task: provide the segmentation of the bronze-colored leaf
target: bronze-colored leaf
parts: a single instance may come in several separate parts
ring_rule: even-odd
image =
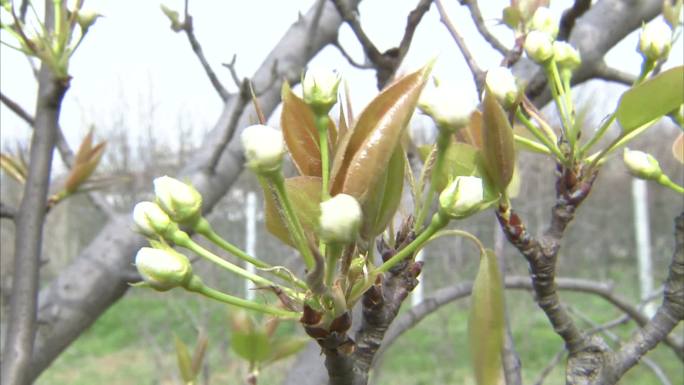
[[[321,176],[321,160],[319,140],[319,135],[315,124],[313,112],[305,102],[291,90],[289,84],[285,81],[281,93],[283,105],[283,110],[281,114],[281,125],[285,142],[292,157],[294,163],[301,175],[310,176]],[[328,135],[330,153],[332,153],[333,144],[337,142],[337,134],[334,123],[329,119]]]
[[[208,338],[206,332],[202,330],[199,335],[192,358],[192,368],[193,372],[197,375],[200,371],[206,352],[208,344]]]
[[[81,143],[77,152],[74,158],[74,165],[86,162],[90,158],[91,150],[92,152],[92,147],[93,131],[91,130],[84,138]]]
[[[477,385],[498,385],[502,375],[501,354],[504,338],[504,317],[503,313],[504,305],[502,284],[496,256],[492,250],[488,250],[481,257],[478,273],[474,282],[471,297],[471,306],[468,323],[469,344]]]
[[[285,180],[285,188],[294,210],[306,234],[313,234],[314,230],[317,225],[320,214],[321,188],[321,178],[309,176],[299,176],[297,177],[289,178]],[[295,247],[295,243],[291,238],[284,216],[281,212],[274,196],[269,186],[261,186],[264,188],[265,206],[265,215],[266,227],[269,232],[286,244]]]
[[[0,155],[0,168],[7,173],[7,174],[18,182],[22,184],[26,183],[27,172],[27,168],[22,160],[13,156],[4,153]]]
[[[494,95],[487,91],[484,98],[483,127],[482,137],[483,141],[483,150],[486,166],[493,183],[500,192],[504,192],[511,180],[515,166],[515,152],[513,131],[506,113],[501,106]]]
[[[90,149],[87,153],[81,153],[80,148],[78,155],[86,154],[85,155],[76,157],[77,161],[75,161],[73,166],[65,183],[65,190],[69,193],[74,193],[78,188],[82,184],[91,176],[99,164],[105,148],[106,142],[103,142]]]
[[[482,147],[482,113],[476,109],[471,115],[469,124],[464,129],[460,130],[456,133],[458,140],[471,145],[479,149],[483,148]]]
[[[336,155],[335,161],[342,163],[332,166],[336,171],[331,187],[332,196],[341,192],[354,196],[362,205],[368,199],[369,192],[373,189],[378,178],[384,174],[393,152],[400,140],[405,127],[414,112],[420,93],[428,78],[433,64],[429,64],[423,68],[399,80],[387,88],[371,101],[361,114],[344,149],[344,155]]]
[[[365,203],[362,208],[363,214],[363,221],[360,234],[362,238],[368,240],[383,232],[399,206],[403,189],[403,185],[405,164],[405,159],[404,150],[400,144],[395,149],[389,162],[386,171],[379,179],[370,197]]]
[[[174,336],[177,359],[177,363],[182,377],[184,382],[187,383],[193,381],[195,377],[195,372],[193,372],[190,354],[187,346],[178,336]]]

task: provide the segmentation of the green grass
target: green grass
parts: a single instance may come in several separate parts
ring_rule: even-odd
[[[208,357],[210,363],[212,384],[241,384],[246,372],[246,365],[230,352],[227,333],[227,311],[224,306],[178,291],[158,294],[150,291],[134,290],[109,310],[66,351],[38,380],[37,385],[148,384],[179,384],[173,345],[173,333],[177,334],[191,347],[197,335],[193,323],[200,320],[208,326],[210,339]],[[467,340],[467,300],[461,300],[445,306],[431,315],[405,334],[388,350],[375,373],[375,385],[474,384],[470,368]],[[513,310],[510,315],[515,343],[523,363],[523,379],[525,384],[533,384],[540,372],[562,347],[562,341],[551,329],[546,317],[538,310],[528,292],[509,292],[506,299],[508,308]],[[599,298],[583,294],[563,293],[563,299],[598,323],[615,319],[620,314]],[[673,384],[683,383],[682,365],[667,347],[662,346],[647,355],[665,370]],[[621,380],[621,385],[655,385],[659,383],[650,370],[638,365]],[[262,370],[259,385],[278,384],[292,361],[286,361]],[[562,362],[546,380],[545,385],[560,385],[565,383]],[[635,327],[632,322],[612,330],[622,337],[628,337]],[[278,333],[301,332],[296,325],[286,324]]]

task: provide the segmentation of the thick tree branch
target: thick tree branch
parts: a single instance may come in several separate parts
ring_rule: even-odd
[[[637,77],[631,74],[614,68],[608,67],[605,62],[601,62],[596,64],[594,71],[594,75],[596,78],[619,83],[629,86],[633,84]]]
[[[39,317],[41,321],[36,340],[31,368],[31,378],[35,379],[78,335],[95,321],[106,309],[126,292],[133,271],[132,264],[135,251],[145,244],[142,237],[129,230],[133,227],[129,213],[113,216],[91,243],[51,282],[41,291],[39,303]],[[272,87],[268,87],[259,98],[260,105],[265,114],[270,114],[280,102],[280,83],[284,77],[293,83],[297,82],[305,65],[320,49],[336,40],[338,28],[342,22],[332,4],[326,3],[321,19],[320,28],[312,44],[314,48],[307,56],[308,25],[316,9],[309,10],[303,19],[292,25],[252,77],[255,87],[261,89],[273,81],[273,66],[277,61],[279,74]],[[244,161],[240,144],[233,140],[226,148],[214,172],[207,173],[208,161],[215,142],[230,125],[235,98],[230,98],[213,131],[208,134],[205,142],[181,172],[181,176],[191,182],[203,194],[204,211],[209,212],[237,178],[242,170]],[[254,115],[254,108],[246,108],[240,117],[238,127],[247,126]],[[349,2],[355,7],[359,0]]]
[[[566,41],[575,25],[576,20],[586,12],[591,6],[591,0],[575,0],[572,6],[563,12],[560,22],[558,37],[558,40]]]
[[[7,204],[0,202],[0,218],[5,218],[13,220],[15,219],[17,212],[16,208]]]
[[[30,366],[36,331],[36,315],[39,274],[45,208],[51,171],[53,149],[57,138],[59,114],[63,97],[68,87],[68,80],[56,78],[46,64],[40,70],[37,102],[28,173],[20,207],[15,220],[16,228],[13,282],[8,319],[8,324],[2,363],[2,383],[8,385],[23,385],[28,383],[28,370]],[[46,20],[51,12],[47,10]]]

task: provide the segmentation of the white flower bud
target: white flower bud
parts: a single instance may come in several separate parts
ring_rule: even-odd
[[[102,15],[98,13],[90,11],[79,11],[77,15],[77,21],[84,34],[96,21],[100,17],[102,17]]]
[[[139,231],[147,237],[154,237],[163,234],[172,222],[170,218],[155,202],[144,201],[136,204],[133,211],[133,219]]]
[[[539,7],[533,15],[529,26],[531,31],[538,31],[546,33],[550,35],[554,40],[558,34],[559,30],[559,18],[549,8],[545,7]]]
[[[326,114],[337,101],[337,93],[339,84],[341,80],[339,74],[334,71],[326,70],[314,67],[307,70],[302,81],[303,95],[304,102],[312,106],[317,113]]]
[[[669,25],[660,19],[656,19],[643,26],[640,37],[639,44],[639,50],[648,60],[656,61],[667,56],[670,50],[671,46],[672,31],[669,26]]]
[[[486,75],[485,81],[487,89],[496,97],[503,106],[507,108],[514,103],[518,96],[519,90],[516,79],[509,68],[503,67],[496,67],[489,70]]]
[[[528,56],[534,61],[540,64],[546,62],[552,58],[554,53],[553,46],[553,40],[552,36],[545,32],[537,31],[536,30],[528,33],[525,40],[524,48]]]
[[[244,129],[241,136],[242,144],[247,162],[247,166],[255,172],[258,173],[272,172],[280,169],[285,151],[285,145],[282,132],[271,127],[263,125],[253,125]]]
[[[465,97],[464,93],[453,92],[453,89],[446,90],[446,87],[431,87],[424,90],[418,105],[421,110],[433,119],[440,129],[445,130],[450,134],[465,126],[469,123],[471,113],[475,110],[476,104],[474,100]]]
[[[200,193],[192,186],[173,178],[166,176],[155,178],[153,182],[157,202],[162,209],[166,212],[173,221],[183,224],[191,224],[201,216],[201,212],[202,198]]]
[[[637,178],[649,180],[657,180],[662,175],[662,171],[657,160],[649,154],[641,151],[632,151],[628,149],[625,149],[623,155],[623,160],[630,173]]]
[[[358,233],[362,218],[362,210],[357,200],[350,195],[344,194],[339,194],[320,204],[321,214],[319,219],[320,231],[319,235],[322,240],[327,243],[349,243],[354,241]]]
[[[484,195],[483,183],[481,178],[470,176],[459,176],[447,186],[440,195],[439,199],[440,207],[440,212],[452,219],[461,219],[476,213],[482,206]]]
[[[581,63],[581,59],[579,51],[567,42],[555,41],[553,44],[553,56],[556,62],[561,68],[570,69],[574,69],[578,67]]]
[[[153,288],[160,291],[166,291],[178,286],[183,286],[187,284],[193,276],[192,267],[187,257],[169,248],[164,250],[154,248],[144,247],[138,251],[135,260],[135,264],[138,271],[146,283]]]

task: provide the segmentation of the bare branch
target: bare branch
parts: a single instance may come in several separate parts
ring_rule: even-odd
[[[0,202],[0,218],[5,218],[13,220],[15,219],[17,212],[16,208],[7,204]]]
[[[0,101],[6,106],[13,112],[28,124],[31,126],[33,126],[35,122],[33,117],[17,103],[10,98],[6,95],[0,92]]]
[[[236,130],[240,118],[247,104],[250,99],[249,84],[248,80],[244,80],[240,88],[240,92],[234,100],[234,105],[230,113],[230,119],[226,128],[222,133],[222,135],[213,150],[210,158],[208,162],[208,171],[213,174],[226,147],[231,140]]]
[[[232,79],[234,83],[238,88],[242,88],[242,83],[235,67],[237,56],[235,53],[229,63],[222,63],[222,65],[228,69]]]
[[[213,87],[224,102],[228,100],[229,94],[218,78],[204,55],[202,48],[194,33],[192,16],[188,12],[188,6],[189,0],[185,0],[183,29],[185,32],[192,49],[200,62]]]
[[[441,0],[436,0],[436,4],[440,15],[440,21],[444,24],[459,48],[472,74],[476,87],[478,91],[478,95],[482,93],[484,85],[484,79],[485,73],[478,65],[474,59],[464,40],[446,13],[446,11],[443,6]]]
[[[373,68],[373,66],[368,64],[362,64],[354,60],[339,42],[339,40],[336,40],[333,44],[347,61],[348,61],[348,63],[354,67],[361,69],[368,69]]]
[[[485,25],[485,23],[477,2],[477,0],[468,0],[461,2],[467,6],[470,12],[473,22],[481,36],[496,50],[502,54],[505,57],[509,55],[509,49],[494,36]]]
[[[35,123],[31,143],[31,153],[28,174],[20,207],[15,220],[16,228],[13,283],[2,364],[2,383],[8,385],[22,385],[30,382],[28,372],[31,361],[36,331],[36,318],[42,234],[53,153],[57,135],[59,114],[62,99],[68,87],[68,82],[63,79],[57,79],[47,66],[43,65],[40,75]],[[46,6],[46,20],[51,19],[50,7]]]
[[[623,84],[629,86],[633,84],[636,79],[636,76],[631,74],[614,68],[608,67],[605,62],[601,61],[602,62],[597,63],[594,69],[594,76],[597,78],[602,79],[607,81],[611,81]]]

